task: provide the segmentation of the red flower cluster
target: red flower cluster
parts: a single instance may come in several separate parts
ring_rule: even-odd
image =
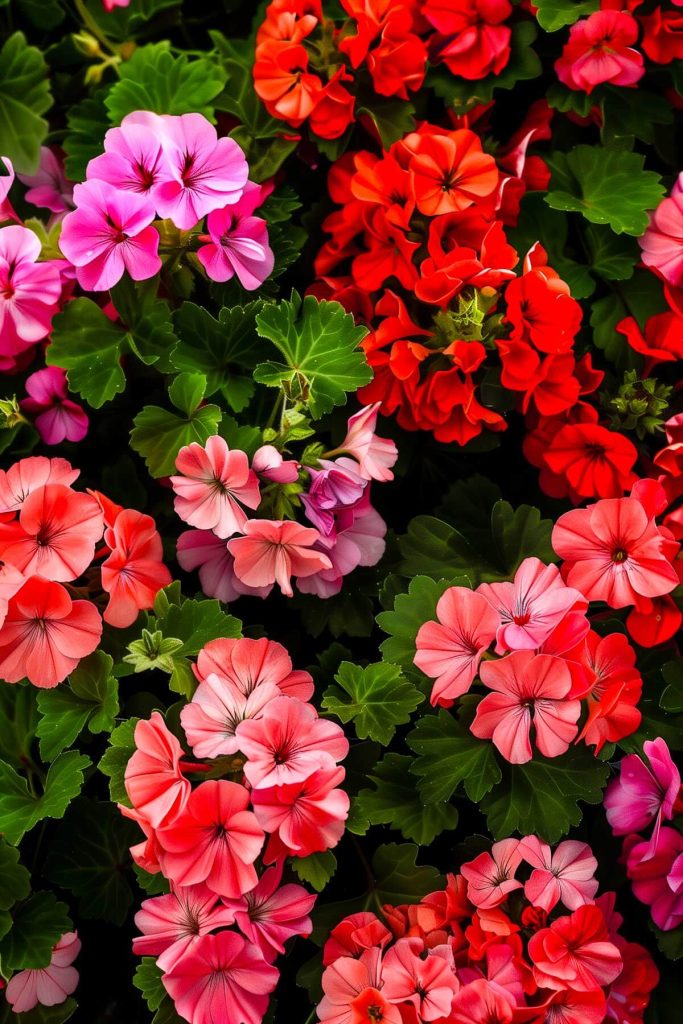
[[[6,471],[0,471],[0,677],[13,684],[25,678],[38,687],[53,687],[60,682],[87,656],[97,648],[102,632],[102,617],[91,596],[109,597],[103,616],[105,621],[120,628],[133,624],[140,610],[152,607],[156,592],[172,580],[162,561],[162,543],[152,518],[131,509],[123,509],[96,492],[82,493],[71,488],[79,474],[65,459],[39,456],[21,460]],[[92,562],[105,558],[98,570],[91,571]]]
[[[388,1024],[490,1024],[540,1024],[545,1021],[567,1024],[639,1024],[659,975],[646,948],[626,941],[620,934],[622,918],[615,910],[613,892],[596,897],[597,883],[593,876],[597,863],[586,843],[565,841],[554,850],[534,836],[498,842],[449,877],[445,890],[429,894],[418,904],[382,907],[381,917],[368,911],[350,915],[334,928],[324,948],[323,998],[317,1009],[321,1024],[367,1024],[378,1021]]]

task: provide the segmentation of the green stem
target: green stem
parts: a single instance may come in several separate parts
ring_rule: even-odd
[[[74,5],[77,13],[84,25],[103,47],[108,50],[110,54],[117,56],[118,52],[106,36],[93,16],[88,10],[83,0],[74,0]]]

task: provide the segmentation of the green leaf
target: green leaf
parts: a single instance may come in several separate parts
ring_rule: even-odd
[[[425,675],[414,665],[413,661],[416,651],[415,641],[417,633],[422,624],[436,617],[436,604],[444,592],[455,583],[441,579],[437,581],[425,576],[416,576],[410,581],[408,593],[396,595],[393,611],[381,612],[377,617],[377,622],[381,629],[390,636],[380,646],[383,660],[400,666],[407,676],[421,683],[426,679]]]
[[[679,661],[673,661],[666,664],[662,669],[662,674],[667,685],[662,694],[660,700],[660,704],[661,708],[668,712],[677,713],[683,712],[683,664]]]
[[[598,10],[600,5],[599,0],[535,0],[537,21],[545,31],[554,32],[568,25],[572,25],[580,18]]]
[[[111,11],[104,10],[101,0],[85,0],[89,13],[110,39],[125,41],[130,39],[156,15],[163,11],[180,5],[183,0],[137,0],[128,7],[124,8],[115,8]]]
[[[81,661],[69,678],[69,685],[38,692],[38,707],[42,716],[36,731],[40,741],[40,754],[43,761],[50,761],[63,750],[71,745],[87,725],[91,733],[111,732],[119,709],[118,698],[118,683],[112,675],[113,659],[102,651],[97,651]]]
[[[76,751],[69,751],[59,755],[49,768],[42,795],[36,796],[29,791],[26,781],[4,762],[0,762],[0,831],[11,845],[16,845],[26,832],[30,831],[37,822],[45,818],[61,818],[72,799],[79,793],[83,783],[83,773],[90,765],[90,760]]]
[[[642,330],[648,318],[666,308],[660,283],[650,271],[643,269],[636,269],[627,286],[615,285],[612,293],[592,303],[590,320],[594,344],[604,351],[606,358],[615,365],[620,372],[635,368],[640,364],[641,357],[630,347],[624,336],[616,331],[617,324],[627,316],[634,316]]]
[[[533,760],[523,765],[505,765],[503,775],[503,781],[481,801],[481,809],[486,815],[489,828],[496,839],[507,837],[516,831],[523,835],[536,834],[549,843],[554,843],[580,822],[582,817],[579,801],[594,804],[600,803],[609,770],[609,764],[597,760],[586,748],[572,747],[566,754],[550,760],[535,753]]]
[[[585,253],[569,240],[569,220],[564,214],[550,209],[544,201],[544,194],[539,192],[528,192],[522,198],[518,224],[506,232],[510,242],[520,253],[526,252],[539,240],[548,254],[548,261],[569,286],[573,297],[579,299],[589,297],[595,291],[595,281],[591,273],[591,268],[585,265]]]
[[[92,300],[85,298],[78,298],[67,303],[65,309],[54,318],[51,343],[46,352],[46,363],[66,369],[70,389],[76,392],[94,408],[99,408],[125,389],[125,377],[120,364],[125,333],[112,322]]]
[[[411,756],[387,753],[370,774],[369,778],[376,788],[362,790],[354,800],[355,808],[372,824],[387,824],[400,831],[407,840],[412,840],[421,846],[428,845],[444,830],[456,828],[458,818],[457,809],[448,803],[426,803],[409,772],[413,761]]]
[[[164,608],[160,606],[156,616],[151,622],[150,628],[159,629],[165,637],[173,637],[183,642],[177,654],[193,658],[209,641],[220,638],[238,638],[241,634],[241,621],[224,611],[219,601],[207,599],[202,600],[186,599],[180,603],[170,603]]]
[[[155,1013],[151,1024],[184,1024],[176,1012],[172,1001],[165,989],[161,980],[162,971],[157,967],[155,958],[143,957],[134,974],[133,983],[140,991],[150,1011]]]
[[[625,89],[608,85],[604,87],[604,94],[601,104],[603,119],[601,134],[603,144],[607,146],[631,146],[635,137],[649,144],[654,144],[656,125],[673,123],[673,109],[665,97],[639,89],[625,95]]]
[[[421,515],[411,519],[406,534],[399,539],[399,546],[402,557],[401,572],[407,576],[426,575],[435,580],[467,574],[475,585],[481,582],[482,568],[479,554],[466,538],[449,524],[431,516]]]
[[[366,329],[355,325],[353,317],[338,302],[320,301],[309,295],[302,300],[296,292],[292,292],[291,300],[265,306],[256,317],[258,333],[273,342],[285,359],[285,364],[270,362],[257,365],[254,375],[256,380],[269,386],[282,387],[288,397],[307,404],[314,418],[318,418],[335,406],[345,404],[347,392],[355,391],[372,379],[372,372],[359,345],[366,333]]]
[[[640,257],[640,250],[636,240],[629,237],[616,235],[608,228],[588,224],[584,230],[585,239],[591,254],[591,269],[605,280],[626,280],[632,277],[637,263]]]
[[[59,0],[17,0],[22,12],[33,24],[44,31],[53,29],[62,22],[65,16],[65,12]]]
[[[292,858],[291,866],[301,881],[309,883],[317,892],[322,891],[336,872],[337,864],[336,856],[330,851],[315,853],[303,858]]]
[[[46,1007],[39,1004],[30,1011],[16,1016],[7,1007],[7,1016],[3,1016],[0,1010],[0,1021],[4,1024],[63,1024],[72,1017],[77,1008],[77,1002],[72,998],[68,998],[63,1002],[51,1007]]]
[[[42,116],[52,105],[48,67],[40,50],[33,46],[29,46],[23,33],[16,32],[7,38],[0,52],[0,153],[10,158],[17,173],[32,174],[37,170],[41,146],[47,135],[48,123]]]
[[[131,806],[124,784],[124,778],[125,770],[129,760],[136,748],[134,737],[135,728],[140,718],[130,718],[114,729],[110,735],[108,747],[98,764],[99,771],[110,779],[109,786],[110,795],[112,802]]]
[[[642,235],[649,223],[648,213],[658,205],[665,192],[659,176],[654,172],[644,170],[644,156],[632,152],[582,145],[566,153],[555,152],[547,159],[553,172],[549,193],[544,197],[549,206],[558,210],[578,212],[595,224],[608,224],[616,234]]]
[[[462,782],[469,799],[477,803],[501,780],[501,774],[492,743],[475,738],[464,720],[464,713],[459,720],[449,711],[442,709],[435,715],[426,715],[417,722],[416,727],[407,737],[408,746],[418,755],[410,770],[421,779],[419,785],[422,796],[428,805],[447,802]]]
[[[195,372],[185,372],[178,375],[168,388],[169,397],[174,406],[189,418],[200,405],[206,391],[206,378],[203,374]]]
[[[20,863],[18,850],[0,838],[0,911],[8,910],[18,901],[24,900],[30,893],[30,872]]]
[[[72,924],[69,918],[67,905],[57,901],[53,894],[48,892],[36,892],[14,911],[12,930],[0,941],[0,957],[4,970],[38,969],[49,966],[53,946],[57,943],[63,934],[72,930]]]
[[[368,116],[374,124],[384,149],[388,150],[393,144],[415,129],[415,108],[413,104],[404,100],[386,99],[373,96],[372,103],[368,106],[360,106],[356,112],[358,117],[364,114]]]
[[[216,433],[222,415],[218,406],[210,404],[196,409],[184,418],[157,406],[147,406],[133,419],[134,427],[130,435],[132,449],[143,457],[151,475],[156,478],[171,475],[175,470],[175,461],[179,450],[193,442],[204,444],[208,438]],[[174,392],[179,402],[190,399],[190,393],[184,384],[178,386]],[[202,375],[188,375],[197,377]]]
[[[154,365],[160,372],[172,372],[174,368],[170,356],[177,342],[173,329],[168,302],[157,298],[159,280],[158,275],[144,282],[135,282],[126,274],[111,291],[111,297],[119,317],[125,328],[125,345],[146,365]]]
[[[492,536],[495,545],[496,561],[502,568],[504,577],[513,576],[520,564],[526,557],[534,556],[545,562],[555,562],[557,558],[552,547],[551,540],[553,521],[548,519],[542,519],[538,509],[524,504],[515,509],[507,502],[500,500],[494,505],[491,515]]]
[[[372,664],[362,668],[349,662],[343,662],[334,678],[339,685],[328,687],[321,705],[345,723],[353,721],[357,736],[361,739],[371,738],[385,745],[390,742],[398,725],[408,722],[413,711],[424,699],[415,686],[404,678],[399,667],[395,665],[380,663]]]
[[[140,832],[135,823],[124,818],[113,804],[78,798],[72,804],[58,831],[57,838],[51,840],[44,874],[49,880],[70,891],[78,897],[80,914],[84,917],[104,920],[120,926],[126,919],[127,913],[133,901],[133,893],[130,883],[130,846],[139,840]]]
[[[380,906],[388,903],[394,906],[406,903],[413,903],[422,899],[425,895],[443,888],[445,882],[435,867],[416,865],[417,847],[412,844],[391,844],[379,846],[373,858],[373,868],[375,875],[375,896]]]
[[[226,74],[212,61],[202,58],[191,60],[184,54],[173,56],[166,41],[137,48],[129,60],[119,66],[119,81],[111,87],[105,101],[112,123],[118,124],[129,113],[140,110],[176,115],[197,112],[208,118],[213,119],[214,106],[212,102],[226,83]]]
[[[34,686],[26,683],[17,685],[0,684],[0,757],[17,768],[23,769],[33,761],[31,754],[38,718],[36,698],[37,690]]]
[[[666,932],[656,927],[651,919],[648,923],[651,930],[655,937],[659,949],[667,958],[673,961],[677,961],[683,958],[683,929],[679,926],[671,930]]]
[[[63,146],[66,155],[65,164],[66,175],[73,181],[79,182],[85,179],[87,166],[90,160],[102,153],[104,136],[110,125],[105,102],[106,90],[102,89],[69,108],[67,115],[67,133],[64,139]]]

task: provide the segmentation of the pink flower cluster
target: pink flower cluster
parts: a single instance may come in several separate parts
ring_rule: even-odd
[[[20,460],[5,471],[0,469],[0,679],[13,684],[25,678],[38,687],[53,687],[60,682],[87,656],[97,648],[103,629],[101,612],[90,598],[97,591],[108,600],[103,616],[105,621],[120,628],[133,624],[140,609],[151,607],[157,591],[172,580],[162,561],[162,543],[152,518],[114,504],[102,495],[75,491],[72,486],[79,474],[65,459],[39,456]],[[91,568],[93,562],[103,558],[99,571]]]
[[[391,469],[398,455],[394,443],[374,435],[378,404],[361,410],[349,419],[347,436],[339,447],[318,460],[315,466],[302,467],[295,460],[286,460],[272,444],[260,447],[250,463],[244,451],[231,450],[221,436],[210,437],[204,446],[194,443],[181,449],[176,461],[178,475],[171,477],[177,515],[195,529],[183,533],[178,542],[178,561],[184,570],[198,569],[204,593],[228,602],[246,593],[266,597],[276,583],[284,595],[293,596],[292,577],[299,591],[326,598],[340,591],[344,577],[358,566],[374,566],[384,553],[386,524],[370,504],[370,481],[392,480]],[[283,489],[304,511],[309,527],[292,520],[266,518],[270,510],[278,507],[277,496]],[[250,519],[246,509],[257,513]]]
[[[654,923],[666,932],[683,924],[683,836],[679,828],[666,826],[662,822],[676,820],[675,825],[680,826],[683,803],[681,796],[681,777],[664,739],[659,738],[642,744],[646,761],[634,753],[622,759],[619,774],[608,785],[604,800],[607,818],[614,834],[625,837],[623,845],[623,858],[636,897],[650,908]],[[642,833],[652,825],[650,839],[643,838]]]
[[[317,1009],[321,1024],[492,1024],[601,1024],[640,1024],[659,973],[644,947],[627,941],[618,933],[623,919],[614,911],[614,893],[596,897],[598,885],[593,876],[598,863],[585,843],[564,841],[554,850],[535,836],[500,841],[448,877],[447,889],[427,895],[418,905],[382,906],[381,918],[369,911],[351,915],[334,928],[324,948],[323,998]]]
[[[63,934],[53,948],[50,964],[43,969],[25,969],[17,972],[9,979],[5,995],[15,1015],[26,1013],[38,1006],[52,1007],[63,1003],[76,989],[79,978],[78,971],[72,965],[80,951],[82,945],[76,931]]]
[[[415,665],[435,680],[431,694],[431,704],[448,707],[469,691],[477,676],[488,691],[478,705],[471,730],[476,737],[491,740],[504,758],[514,764],[526,763],[533,758],[533,746],[545,757],[556,757],[566,752],[571,742],[583,740],[599,752],[606,742],[613,742],[637,730],[642,717],[636,706],[642,692],[642,679],[636,667],[636,653],[621,632],[602,637],[593,630],[587,616],[588,602],[581,591],[566,584],[558,568],[529,557],[522,562],[512,582],[482,584],[474,591],[460,585],[447,589],[436,606],[437,620],[424,623],[417,632]],[[489,650],[494,643],[497,657]]]
[[[125,769],[125,786],[132,808],[120,807],[123,814],[139,823],[146,840],[130,851],[136,863],[150,873],[162,872],[170,883],[170,893],[144,901],[135,921],[143,936],[134,939],[134,953],[155,956],[179,1015],[192,1024],[260,1024],[279,974],[273,962],[291,936],[311,933],[310,913],[316,898],[298,884],[281,884],[288,856],[304,857],[336,846],[343,832],[350,801],[339,787],[346,773],[340,763],[348,753],[348,743],[340,726],[320,718],[310,702],[314,684],[308,672],[295,671],[284,647],[266,639],[218,639],[204,646],[193,669],[199,683],[192,700],[181,711],[180,720],[188,746],[202,762],[186,761],[183,748],[158,711],[135,727],[136,750]],[[186,776],[221,771],[230,777],[206,779],[194,787]]]

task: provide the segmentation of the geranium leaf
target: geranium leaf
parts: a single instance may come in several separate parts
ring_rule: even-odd
[[[18,769],[32,763],[31,751],[39,717],[36,703],[37,689],[27,683],[22,685],[0,686],[0,757]]]
[[[460,577],[456,581],[436,580],[426,576],[416,576],[410,582],[407,593],[396,595],[393,610],[380,613],[377,617],[377,622],[381,629],[390,636],[379,646],[384,660],[399,665],[407,676],[414,679],[418,684],[425,684],[427,678],[414,664],[413,660],[416,652],[415,641],[417,633],[422,624],[436,617],[436,604],[444,592],[452,585],[468,585],[465,577]]]
[[[23,33],[16,32],[7,38],[0,52],[0,154],[10,158],[17,173],[33,174],[38,166],[41,145],[47,135],[48,123],[42,116],[53,104],[48,75],[48,67],[40,50],[33,46],[29,46]]]
[[[87,166],[90,160],[102,153],[104,136],[110,125],[108,114],[105,104],[106,90],[102,89],[69,108],[67,115],[67,133],[64,139],[63,147],[66,155],[65,164],[65,172],[72,181],[80,182],[85,179]]]
[[[551,542],[553,524],[552,520],[542,519],[538,509],[527,505],[522,505],[515,509],[507,502],[500,500],[494,505],[491,515],[491,530],[497,556],[497,563],[502,565],[504,577],[513,576],[522,561],[527,557],[534,556],[545,562],[557,561]]]
[[[30,872],[20,863],[18,850],[0,838],[0,911],[9,910],[17,901],[24,900],[30,892]]]
[[[109,777],[109,788],[111,800],[115,803],[121,803],[127,806],[131,806],[124,784],[124,775],[127,764],[136,748],[134,740],[134,732],[139,718],[130,718],[114,729],[109,737],[109,746],[100,760],[98,766],[100,772]]]
[[[361,739],[371,738],[385,745],[390,742],[398,725],[408,722],[412,713],[424,698],[414,685],[405,679],[399,666],[381,663],[371,664],[364,668],[344,661],[335,677],[337,683],[326,690],[322,703],[324,708],[334,714],[344,723],[353,721],[357,736]]]
[[[70,389],[76,392],[94,408],[99,408],[125,389],[125,376],[120,363],[125,333],[107,317],[96,303],[86,298],[78,298],[69,302],[64,310],[54,318],[52,339],[46,353],[47,365],[58,366],[66,370]]]
[[[460,720],[449,711],[442,709],[436,715],[426,715],[417,722],[416,727],[407,737],[408,746],[419,756],[414,760],[411,770],[420,779],[419,786],[423,799],[429,805],[447,802],[462,783],[470,800],[478,802],[500,781],[501,775],[492,743],[474,738],[462,715]]]
[[[140,991],[150,1011],[155,1013],[151,1024],[184,1024],[174,1009],[173,1002],[164,987],[161,979],[162,973],[153,957],[143,957],[133,976],[133,983]]]
[[[292,859],[291,866],[301,881],[309,883],[317,892],[322,891],[335,873],[337,868],[337,861],[335,855],[330,851],[312,854],[306,857]]]
[[[174,474],[175,462],[179,449],[195,441],[203,445],[208,438],[216,433],[222,414],[217,405],[209,404],[198,408],[184,417],[157,406],[147,406],[133,419],[134,427],[130,435],[132,449],[143,457],[151,475],[157,478]],[[189,400],[192,393],[190,382],[176,386],[174,393],[178,403]],[[203,375],[188,375],[196,378]]]
[[[375,877],[375,896],[380,906],[388,903],[394,906],[406,903],[419,902],[425,895],[443,888],[444,880],[435,867],[424,865],[416,865],[418,850],[414,844],[396,844],[392,843],[380,846],[374,855],[372,864]]]
[[[40,741],[40,753],[43,760],[49,761],[67,747],[71,745],[87,724],[91,733],[98,733],[112,730],[119,707],[118,700],[118,683],[111,673],[114,659],[102,651],[97,651],[81,661],[69,678],[69,684],[50,690],[44,690],[38,693],[38,707],[42,716],[36,731]]]
[[[542,28],[548,32],[554,32],[568,25],[572,25],[580,18],[598,10],[600,6],[599,0],[535,0],[536,14],[537,19]]]
[[[363,789],[354,800],[355,807],[372,824],[387,824],[401,832],[405,839],[414,841],[419,845],[429,845],[443,830],[456,828],[458,819],[457,808],[447,803],[427,803],[410,774],[411,756],[387,753],[368,776],[375,789]]]
[[[49,966],[53,946],[57,943],[63,934],[72,930],[72,924],[69,918],[67,906],[57,900],[51,892],[35,892],[31,897],[16,908],[13,914],[12,928],[0,943],[0,956],[4,970],[38,969]]]
[[[37,822],[45,818],[58,818],[62,817],[71,800],[79,793],[83,783],[83,773],[90,765],[90,760],[76,751],[69,751],[59,755],[49,768],[42,795],[35,796],[29,790],[25,779],[19,775],[6,762],[0,762],[0,831],[12,845],[16,845],[26,832],[30,831]]]

